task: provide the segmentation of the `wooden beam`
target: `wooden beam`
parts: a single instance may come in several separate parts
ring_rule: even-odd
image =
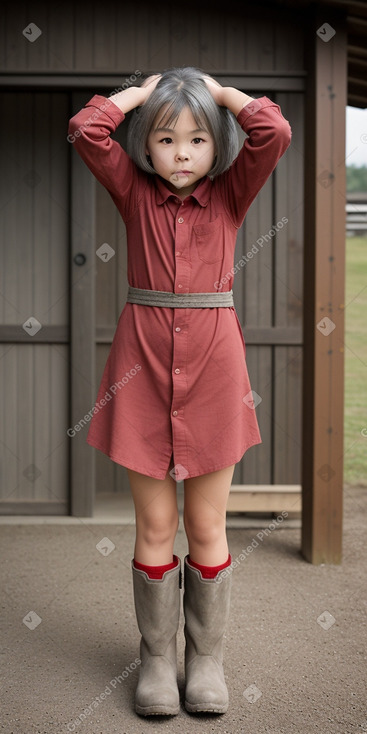
[[[345,17],[330,9],[327,21],[337,33],[326,42],[315,33],[326,20],[316,9],[307,42],[309,81],[306,93],[306,117],[305,126],[307,158],[305,171],[304,314],[303,321],[304,343],[303,382],[303,433],[302,478],[303,495],[302,554],[311,563],[339,564],[342,557],[343,440],[344,376],[344,289],[345,267],[345,112],[347,101],[347,54]]]
[[[10,90],[29,87],[33,89],[39,89],[52,91],[56,89],[69,91],[73,89],[89,90],[93,91],[100,90],[108,95],[115,90],[121,89],[121,85],[128,79],[132,72],[121,71],[115,74],[107,74],[103,72],[66,72],[45,71],[39,72],[29,71],[0,73],[0,87]],[[223,86],[233,86],[257,92],[264,90],[299,92],[304,91],[306,73],[302,71],[276,70],[247,70],[246,74],[236,71],[217,69],[215,75]]]

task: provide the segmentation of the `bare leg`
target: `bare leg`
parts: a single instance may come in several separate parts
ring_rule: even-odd
[[[176,484],[168,472],[165,480],[158,480],[128,469],[128,476],[135,507],[136,525],[136,537],[134,553],[134,558],[140,563],[153,566],[158,565],[165,565],[172,562],[174,542],[179,522],[177,503]]]
[[[184,483],[184,524],[188,541],[190,558],[198,564],[213,566],[220,565],[226,562],[228,557],[228,547],[226,535],[226,508],[235,465],[232,465],[221,470],[194,478],[186,479]]]

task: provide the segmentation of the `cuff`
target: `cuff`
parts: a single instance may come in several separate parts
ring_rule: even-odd
[[[278,108],[280,107],[271,100],[265,96],[263,96],[250,102],[241,109],[236,118],[241,127],[247,119],[249,117],[253,115],[262,109],[270,106],[274,106]]]
[[[95,107],[105,114],[113,121],[116,126],[120,124],[125,118],[125,114],[120,110],[118,106],[113,103],[112,100],[101,95],[96,94],[86,103],[85,107]]]

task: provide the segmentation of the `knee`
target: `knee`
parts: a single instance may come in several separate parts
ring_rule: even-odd
[[[184,514],[184,525],[188,541],[197,545],[206,546],[214,545],[222,538],[226,531],[226,525],[225,518],[212,516],[208,517],[191,515],[193,514],[186,512]]]
[[[164,512],[163,510],[159,513],[149,513],[149,511],[137,517],[136,522],[137,530],[141,536],[148,545],[154,545],[158,546],[166,544],[173,541],[177,533],[179,521],[178,511]]]

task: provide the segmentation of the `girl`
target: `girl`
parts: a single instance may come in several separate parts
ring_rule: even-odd
[[[261,442],[246,365],[244,337],[233,304],[232,279],[223,278],[233,267],[236,234],[250,205],[290,144],[291,131],[278,106],[265,96],[255,99],[237,89],[223,86],[197,68],[175,68],[147,78],[140,87],[132,87],[106,98],[97,94],[70,120],[69,139],[97,179],[107,188],[127,227],[129,296],[120,318],[104,371],[87,441],[127,468],[136,513],[136,538],[132,567],[135,609],[141,636],[140,650],[141,664],[134,709],[141,715],[179,713],[176,658],[176,634],[179,626],[181,561],[172,553],[179,522],[175,481],[184,480],[184,522],[189,552],[184,561],[185,669],[185,704],[187,711],[224,713],[228,707],[228,694],[223,671],[223,637],[229,613],[231,573],[219,575],[231,562],[226,536],[226,507],[235,465],[249,447]],[[110,136],[131,110],[127,152]],[[236,159],[237,137],[234,117],[248,136]]]

